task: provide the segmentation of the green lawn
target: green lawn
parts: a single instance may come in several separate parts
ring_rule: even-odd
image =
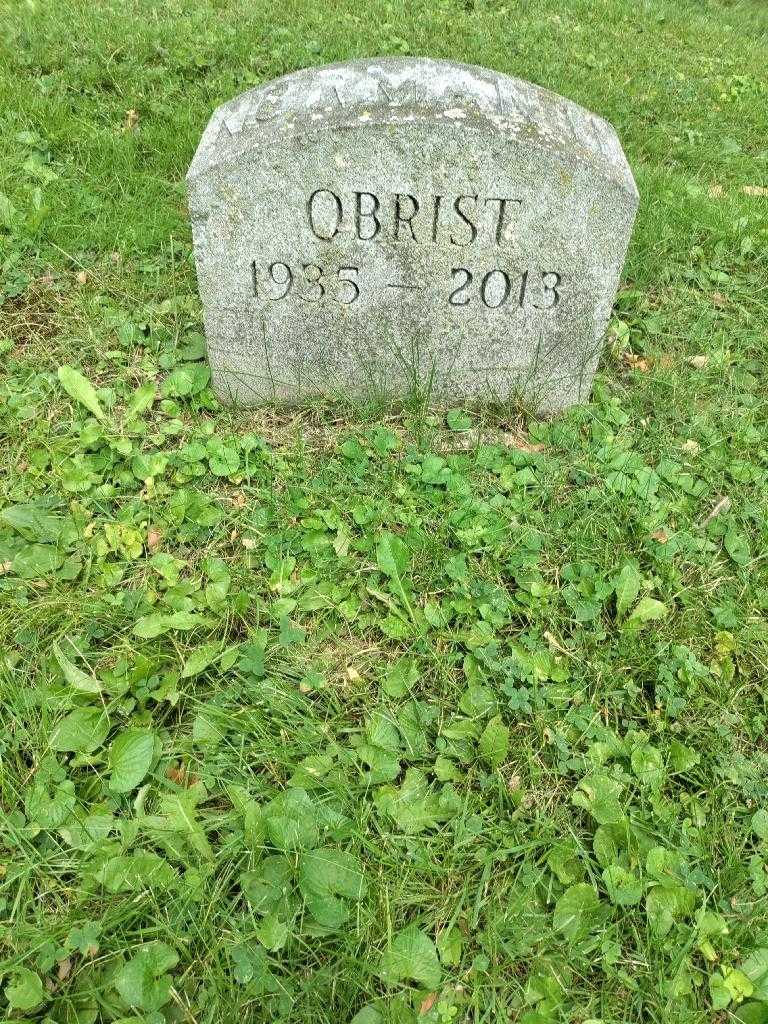
[[[762,0],[289,0],[282,2],[21,0],[0,5],[0,1017],[49,1022],[428,1024],[687,1024],[768,1021],[768,83],[768,11]],[[598,111],[617,126],[643,197],[620,296],[591,403],[549,423],[513,407],[445,412],[414,397],[401,408],[327,406],[236,412],[220,407],[209,391],[182,178],[213,107],[238,92],[298,67],[381,53],[415,53],[479,63],[535,81]]]

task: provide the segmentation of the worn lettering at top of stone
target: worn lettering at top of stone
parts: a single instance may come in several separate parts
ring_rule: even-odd
[[[484,69],[428,59],[386,58],[300,71],[238,97],[215,111],[187,174],[196,263],[214,385],[220,397],[243,404],[320,395],[396,397],[416,388],[437,398],[500,401],[518,392],[542,411],[553,412],[587,398],[622,268],[638,200],[636,187],[616,134],[607,122],[565,99],[530,84]]]

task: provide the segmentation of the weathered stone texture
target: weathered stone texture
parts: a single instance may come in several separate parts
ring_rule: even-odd
[[[495,400],[521,389],[542,411],[555,411],[587,397],[619,279],[638,201],[633,177],[612,126],[583,108],[533,85],[481,68],[425,59],[387,57],[301,71],[244,94],[218,109],[207,127],[187,176],[196,262],[214,384],[220,397],[244,404],[317,395],[401,395],[414,385],[442,398]]]

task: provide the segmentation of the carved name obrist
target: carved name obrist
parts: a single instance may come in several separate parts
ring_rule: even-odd
[[[329,187],[312,190],[306,205],[308,222],[313,235],[323,241],[329,241],[341,234],[351,235],[361,241],[375,241],[381,239],[450,245],[464,247],[479,241],[500,246],[513,237],[512,217],[514,208],[522,204],[522,199],[465,193],[457,195],[434,194],[429,195],[395,192],[354,190],[348,193]]]

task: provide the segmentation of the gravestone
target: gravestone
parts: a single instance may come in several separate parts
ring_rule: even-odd
[[[369,59],[300,71],[240,95],[217,109],[206,129],[187,176],[197,273],[214,387],[222,399],[250,405],[274,399],[297,401],[312,395],[397,396],[417,387],[436,398],[492,401],[522,392],[541,412],[554,412],[588,397],[639,200],[634,180],[615,132],[607,122],[566,99],[528,83],[477,67],[419,58]]]

